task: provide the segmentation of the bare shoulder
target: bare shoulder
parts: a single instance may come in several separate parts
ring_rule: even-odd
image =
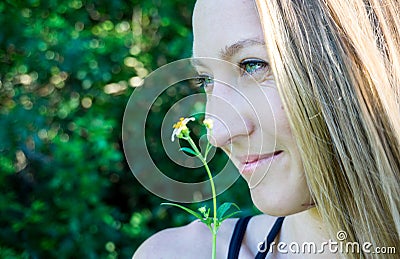
[[[200,221],[196,220],[189,224],[181,227],[171,228],[163,230],[153,235],[142,244],[134,254],[133,259],[145,259],[149,258],[154,259],[197,258],[211,258],[212,242],[212,236],[210,231],[207,226]],[[263,240],[277,218],[263,214],[255,216],[250,220],[242,245],[240,258],[253,258],[257,251],[257,244]],[[232,218],[224,221],[219,228],[217,238],[217,258],[226,258],[228,253],[229,245],[237,219],[238,218]]]
[[[149,258],[154,259],[195,258],[211,258],[212,242],[212,236],[210,231],[207,226],[198,220],[196,220],[189,224],[181,227],[171,228],[163,230],[155,234],[145,241],[138,249],[133,256],[133,259],[144,259]],[[232,233],[237,219],[226,219],[221,225],[218,231],[217,240],[217,258],[226,258]]]

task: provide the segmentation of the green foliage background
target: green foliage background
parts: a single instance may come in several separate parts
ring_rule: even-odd
[[[135,86],[151,71],[169,62],[191,56],[191,16],[194,0],[115,0],[111,1],[51,0],[39,0],[17,1],[7,0],[0,3],[0,20],[2,27],[0,34],[0,184],[0,258],[130,258],[141,242],[155,232],[164,228],[185,224],[194,219],[178,210],[158,206],[163,200],[150,193],[137,182],[126,164],[121,143],[121,123],[125,105]],[[233,201],[239,204],[245,214],[254,212],[245,183],[239,179],[231,189],[219,196],[220,201]],[[151,120],[161,121],[164,111],[152,115]],[[194,210],[199,205],[191,205]]]

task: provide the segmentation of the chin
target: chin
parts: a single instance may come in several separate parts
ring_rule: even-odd
[[[298,205],[303,203],[294,202],[289,199],[281,197],[279,198],[273,195],[267,196],[271,198],[266,198],[265,194],[261,195],[255,190],[251,190],[251,197],[254,204],[257,208],[259,210],[263,213],[273,216],[279,217],[280,216],[287,216],[301,212],[307,210],[307,206]]]

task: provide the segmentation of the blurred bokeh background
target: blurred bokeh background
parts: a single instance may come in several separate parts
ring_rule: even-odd
[[[144,77],[157,68],[174,60],[190,57],[192,44],[191,19],[194,0],[85,0],[34,0],[20,1],[6,0],[0,2],[0,190],[0,258],[130,258],[139,245],[150,235],[163,228],[177,226],[190,222],[193,218],[177,209],[159,206],[165,201],[144,189],[130,171],[125,160],[121,139],[122,116],[129,97]],[[242,208],[243,215],[256,212],[250,200],[246,184],[240,178],[231,188],[218,197],[220,201],[234,201]],[[153,110],[150,120],[161,121],[164,113],[163,106]],[[175,98],[164,100],[165,107],[169,107]],[[186,173],[184,177],[198,179],[199,175]],[[153,149],[162,150],[161,143],[157,141]],[[157,137],[159,128],[154,127],[155,133],[149,135]],[[200,204],[192,204],[191,208],[196,209]],[[161,155],[156,163],[163,163]]]

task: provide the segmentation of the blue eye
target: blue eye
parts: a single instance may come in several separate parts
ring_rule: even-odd
[[[214,80],[211,76],[205,75],[200,75],[196,78],[195,79],[195,85],[198,87],[206,88],[212,86],[214,84]]]
[[[267,74],[268,73],[270,68],[268,63],[265,61],[258,59],[246,59],[242,61],[241,61],[239,65],[239,66],[244,74],[245,73],[249,75],[253,75],[259,72],[265,74]]]

